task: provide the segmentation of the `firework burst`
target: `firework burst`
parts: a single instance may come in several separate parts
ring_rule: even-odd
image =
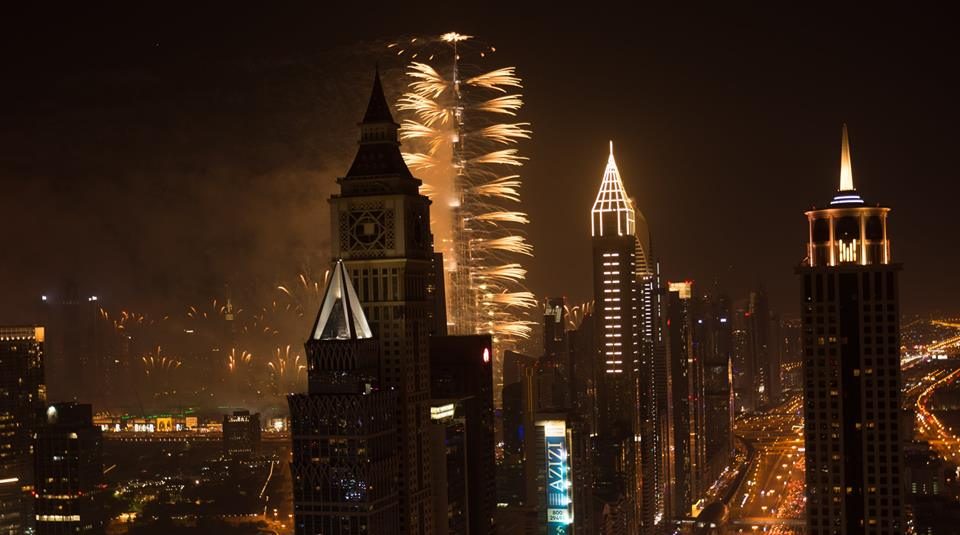
[[[515,146],[532,135],[529,122],[499,122],[503,116],[515,117],[523,105],[521,80],[514,67],[485,69],[480,66],[496,49],[476,43],[471,36],[451,32],[434,39],[414,39],[389,45],[398,55],[409,60],[406,70],[407,90],[396,103],[402,117],[400,136],[407,150],[404,156],[408,165],[425,181],[424,192],[435,202],[433,228],[438,247],[444,254],[451,331],[464,334],[490,333],[498,345],[511,344],[530,337],[531,323],[525,320],[526,312],[537,305],[535,298],[523,285],[526,272],[519,260],[534,253],[520,229],[530,221],[526,213],[515,209],[520,199],[521,178],[515,171],[526,161]]]

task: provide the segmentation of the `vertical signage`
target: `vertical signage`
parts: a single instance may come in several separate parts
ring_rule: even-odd
[[[569,453],[566,434],[566,426],[564,420],[549,420],[537,423],[543,426],[545,439],[546,485],[546,515],[547,535],[563,535],[569,533],[573,518],[571,484],[571,471]]]

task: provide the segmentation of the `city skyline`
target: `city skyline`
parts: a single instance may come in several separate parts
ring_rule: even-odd
[[[949,535],[960,518],[960,283],[948,271],[960,254],[943,244],[960,186],[952,177],[953,75],[943,62],[948,25],[926,14],[859,20],[856,12],[659,12],[631,20],[587,7],[576,19],[537,8],[489,6],[440,14],[366,6],[291,13],[199,10],[190,17],[82,14],[21,37],[26,53],[13,61],[9,119],[0,129],[10,157],[0,161],[0,210],[11,222],[0,280],[0,535],[39,535],[73,530],[98,535],[735,535]]]
[[[953,134],[943,129],[957,110],[942,96],[953,76],[936,67],[928,50],[939,42],[938,24],[928,18],[912,20],[915,39],[887,40],[881,30],[895,22],[887,17],[873,31],[851,14],[816,22],[821,31],[807,36],[810,50],[787,39],[801,35],[804,24],[781,24],[783,37],[769,29],[781,19],[763,12],[745,19],[746,28],[713,51],[704,44],[721,30],[667,13],[643,22],[637,41],[626,41],[622,32],[594,33],[583,43],[534,38],[522,45],[505,29],[479,19],[461,30],[497,46],[498,61],[518,65],[534,136],[521,147],[530,160],[524,168],[524,207],[530,214],[528,239],[537,249],[529,263],[528,285],[536,296],[566,295],[571,303],[586,301],[588,265],[575,257],[567,270],[553,270],[566,250],[553,244],[553,235],[570,236],[577,248],[589,241],[571,199],[590,193],[593,170],[613,138],[629,191],[661,238],[653,244],[667,280],[692,279],[707,285],[715,279],[739,293],[763,283],[774,308],[793,316],[789,266],[799,264],[795,244],[803,241],[792,215],[837,177],[837,128],[848,123],[860,182],[869,186],[877,202],[903,198],[900,259],[918,268],[905,276],[904,310],[910,314],[950,309],[957,282],[941,276],[951,251],[937,251],[932,238],[949,225],[949,198],[954,187],[947,162]],[[198,28],[165,29],[162,16],[133,36],[119,25],[66,51],[58,40],[32,44],[37,58],[63,69],[46,70],[22,57],[14,65],[20,83],[6,89],[19,105],[1,129],[13,156],[0,170],[0,177],[15,195],[38,195],[57,210],[28,237],[14,239],[26,254],[0,267],[6,300],[0,316],[6,319],[72,274],[90,293],[105,294],[114,305],[144,309],[166,300],[198,301],[229,286],[237,291],[294,277],[300,268],[325,269],[325,220],[314,216],[332,189],[322,178],[348,162],[352,145],[345,129],[357,120],[352,114],[371,64],[381,61],[390,102],[401,94],[401,63],[385,52],[385,45],[399,37],[375,21],[353,33],[333,31],[305,44],[306,29],[295,23],[268,47],[257,37],[224,32],[215,42]],[[656,42],[669,27],[686,37],[671,47]],[[570,65],[531,60],[551,48]],[[264,35],[276,36],[287,20],[267,18]],[[640,69],[609,55],[608,50],[626,49]],[[289,268],[279,270],[274,259],[285,250],[294,252]],[[22,206],[4,202],[4,212],[27,218]],[[583,66],[594,85],[568,77]],[[67,263],[26,263],[26,259],[70,259]],[[273,81],[264,94],[258,89],[262,75]],[[609,98],[617,86],[628,90],[622,99]],[[939,192],[933,197],[915,183],[925,183]],[[547,31],[547,26],[533,25],[531,37]],[[182,56],[188,49],[203,52],[197,59]],[[568,124],[579,124],[576,136],[566,135]],[[204,63],[215,66],[216,76],[202,72]],[[326,80],[316,68],[339,74]],[[909,108],[889,108],[892,102],[909,103]],[[152,255],[160,247],[175,254]],[[571,24],[556,17],[558,29]]]

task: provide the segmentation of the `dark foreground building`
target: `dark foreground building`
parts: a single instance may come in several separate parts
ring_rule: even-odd
[[[379,342],[373,336],[342,262],[338,261],[333,269],[316,322],[306,345],[308,365],[308,393],[288,395],[291,419],[292,449],[291,471],[294,485],[294,520],[296,535],[398,534],[399,526],[395,405],[397,398],[395,390],[383,388]]]
[[[450,529],[449,533],[468,533],[472,535],[489,535],[494,533],[493,519],[496,505],[496,475],[493,396],[493,356],[492,340],[489,335],[431,336],[430,341],[430,366],[432,406],[431,421],[436,425],[443,425],[446,431],[444,448],[455,457],[463,447],[466,467],[461,481],[452,468],[458,461],[446,462],[449,467],[445,485],[449,488],[461,484],[465,490],[466,532]],[[442,526],[436,526],[435,533],[447,533]],[[452,516],[434,511],[438,518]],[[442,488],[435,487],[435,494],[442,494]]]
[[[844,126],[840,188],[828,207],[807,211],[809,240],[806,258],[798,270],[802,283],[803,368],[804,372],[807,517],[807,534],[892,534],[905,532],[899,421],[900,394],[899,265],[892,262],[887,220],[890,208],[867,205],[854,188],[847,134]]]
[[[46,409],[46,422],[38,428],[35,441],[35,506],[36,534],[41,535],[64,535],[77,533],[102,534],[106,520],[103,499],[106,487],[103,478],[103,447],[101,430],[92,424],[92,405],[71,403],[55,403]]]

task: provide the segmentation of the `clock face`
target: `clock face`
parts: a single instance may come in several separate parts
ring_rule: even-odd
[[[369,215],[364,215],[355,222],[353,230],[354,239],[359,243],[366,245],[374,244],[383,234],[383,225],[381,221]]]
[[[393,211],[379,203],[359,203],[353,206],[340,221],[340,239],[342,249],[356,255],[372,257],[382,256],[386,251],[394,247]]]

